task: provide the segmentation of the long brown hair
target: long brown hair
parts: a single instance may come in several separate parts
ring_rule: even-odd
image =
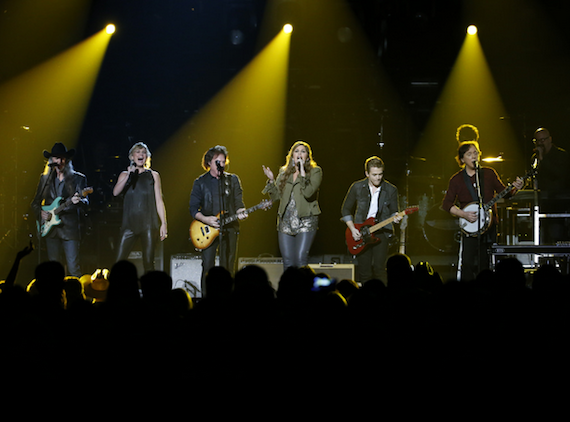
[[[298,146],[303,146],[307,151],[308,157],[304,164],[304,167],[306,174],[310,174],[311,169],[317,166],[317,163],[313,159],[312,151],[309,144],[301,140],[297,140],[290,149],[286,158],[286,162],[281,168],[282,176],[279,187],[280,191],[283,191],[285,185],[290,175],[291,175],[296,171],[295,164],[292,159],[293,153]]]

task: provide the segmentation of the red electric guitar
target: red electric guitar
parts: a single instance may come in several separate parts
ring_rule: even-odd
[[[379,223],[375,223],[374,217],[371,217],[361,224],[355,224],[355,227],[361,232],[361,237],[358,241],[354,241],[351,230],[347,227],[345,235],[349,254],[356,255],[362,252],[367,246],[380,241],[380,238],[373,235],[373,233],[389,224],[393,222],[396,216],[401,217],[418,211],[420,207],[416,206],[409,207],[402,211]]]

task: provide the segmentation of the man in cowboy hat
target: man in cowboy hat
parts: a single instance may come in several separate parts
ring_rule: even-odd
[[[86,194],[89,190],[85,175],[75,171],[71,162],[75,149],[68,150],[63,143],[55,143],[51,151],[44,150],[43,154],[48,161],[44,172],[40,178],[34,199],[31,204],[37,218],[40,237],[45,237],[46,245],[49,260],[62,262],[61,257],[64,253],[68,274],[73,276],[80,277],[81,273],[79,262],[80,224],[81,208],[88,204]]]

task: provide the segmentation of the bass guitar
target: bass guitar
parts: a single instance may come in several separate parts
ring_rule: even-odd
[[[193,220],[189,230],[190,238],[196,250],[203,250],[210,246],[214,240],[218,237],[220,230],[204,223],[198,220]],[[268,210],[272,205],[272,201],[268,200],[263,200],[263,201],[245,211],[248,214],[259,209]],[[226,217],[223,217],[222,223],[225,225],[230,223],[238,219],[238,214]],[[220,213],[216,216],[220,219]]]
[[[466,236],[475,237],[486,232],[491,224],[493,211],[492,208],[496,202],[504,197],[514,189],[513,183],[509,183],[505,189],[495,195],[488,203],[484,204],[479,214],[479,218],[474,222],[471,222],[461,217],[459,219],[459,225],[462,231]],[[479,204],[477,202],[473,202],[466,205],[463,209],[463,211],[470,212],[478,212],[479,208]],[[528,171],[522,178],[525,183],[528,178],[533,176],[537,171],[533,169]]]
[[[48,219],[37,222],[37,227],[39,234],[40,232],[41,237],[45,237],[51,230],[55,226],[61,224],[61,220],[58,214],[63,210],[68,207],[72,204],[72,196],[63,203],[60,202],[64,199],[62,197],[58,197],[49,205],[42,206],[42,210],[48,213],[52,217],[48,217]],[[85,187],[79,194],[82,198],[93,192],[93,187]]]
[[[347,247],[350,254],[355,255],[359,254],[368,246],[380,241],[381,239],[372,234],[375,232],[393,222],[396,217],[402,217],[420,210],[418,206],[412,206],[414,207],[409,207],[385,220],[378,223],[375,223],[374,217],[370,217],[363,224],[354,224],[361,234],[361,238],[355,241],[352,235],[351,229],[347,227],[345,234]]]

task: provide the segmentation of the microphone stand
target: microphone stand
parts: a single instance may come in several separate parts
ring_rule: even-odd
[[[475,168],[475,172],[476,190],[478,198],[478,212],[477,216],[478,220],[478,246],[477,259],[478,257],[477,264],[477,273],[481,273],[481,253],[482,239],[481,228],[482,230],[481,223],[481,218],[483,210],[483,201],[480,182],[480,171],[479,173],[480,168],[478,162],[476,161],[474,162]]]
[[[533,197],[533,210],[532,214],[533,226],[533,241],[534,245],[539,245],[541,240],[540,237],[540,231],[539,202],[539,190],[538,181],[536,177],[539,167],[540,162],[538,159],[538,151],[535,153],[531,167],[534,171],[532,175]]]
[[[224,168],[217,161],[216,163],[218,174],[218,191],[220,206],[220,215],[219,222],[220,226],[219,233],[219,245],[220,263],[226,263],[225,256],[222,261],[222,254],[227,254],[226,248],[224,246],[225,239],[224,232],[225,229],[224,224],[224,214],[226,209],[224,192],[225,180],[226,177],[224,172]]]

